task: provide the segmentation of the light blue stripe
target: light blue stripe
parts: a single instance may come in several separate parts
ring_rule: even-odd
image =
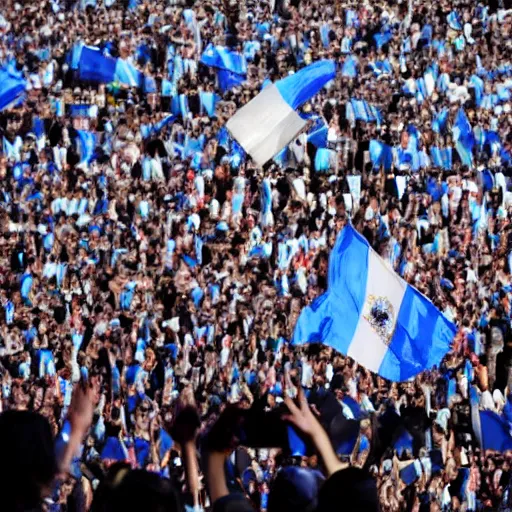
[[[329,291],[314,301],[312,305],[303,309],[296,326],[293,340],[294,344],[317,342],[321,342],[334,348],[341,353],[346,354],[354,336],[364,305],[368,272],[368,262],[369,246],[365,239],[354,230],[351,226],[347,226],[339,235],[330,257],[329,265],[328,286]]]
[[[276,85],[281,95],[288,105],[293,109],[297,109],[315,95],[331,80],[335,78],[336,72],[335,62],[327,60],[322,60],[314,63],[302,69],[296,73],[276,82]]]
[[[404,381],[424,370],[440,364],[441,360],[449,350],[453,339],[456,333],[456,327],[441,314],[431,302],[411,286],[407,287],[398,315],[395,332],[378,373],[383,377],[393,381]]]

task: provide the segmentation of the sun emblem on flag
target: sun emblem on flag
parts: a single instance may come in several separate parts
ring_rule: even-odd
[[[395,315],[393,306],[389,300],[385,297],[379,297],[372,295],[370,295],[364,305],[363,316],[386,345],[389,345],[394,331],[395,323]]]

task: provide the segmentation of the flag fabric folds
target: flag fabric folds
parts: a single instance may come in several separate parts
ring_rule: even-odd
[[[99,50],[84,46],[81,51],[79,64],[78,66],[79,76],[81,80],[103,83],[109,83],[114,81],[117,62],[114,58],[104,56]]]
[[[348,224],[339,235],[329,259],[328,290],[302,311],[295,327],[293,344],[319,342],[325,344],[350,357],[370,370],[392,381],[404,381],[438,364],[449,350],[457,328],[425,297],[399,277],[352,226]]]
[[[336,72],[336,68],[334,62],[329,60],[318,61],[279,81],[275,84],[288,105],[295,109],[297,109],[318,93],[329,81],[335,78]]]
[[[127,61],[123,59],[119,58],[116,63],[115,72],[115,80],[123,84],[133,87],[138,87],[141,85],[142,73],[138,70],[132,64]]]
[[[475,139],[471,125],[463,109],[461,107],[457,113],[452,130],[453,138],[455,142],[455,146],[463,165],[472,166],[473,161],[472,156],[472,150],[475,143]]]
[[[219,85],[222,91],[227,91],[245,81],[247,74],[247,64],[245,56],[221,46],[214,46],[210,44],[203,53],[201,57],[201,61],[205,66],[216,68]]]
[[[88,163],[92,160],[96,146],[97,142],[97,138],[96,134],[88,131],[82,130],[77,130],[77,136],[79,152],[81,159],[80,163]]]
[[[386,171],[392,169],[393,159],[393,152],[391,146],[388,145],[380,141],[375,140],[371,140],[369,146],[370,159],[373,164],[374,168],[378,168],[382,165]]]
[[[218,70],[217,75],[218,85],[220,89],[223,93],[232,89],[233,88],[238,86],[244,82],[246,78],[246,75],[242,75],[228,70]]]
[[[472,386],[470,390],[471,415],[473,430],[480,445],[483,450],[493,450],[501,452],[512,450],[512,437],[510,433],[510,426],[506,418],[490,410],[479,410],[479,399],[477,390]]]
[[[244,56],[236,52],[230,50],[224,47],[209,45],[203,53],[201,57],[201,62],[207,66],[230,71],[244,76],[247,72],[247,64]]]
[[[330,61],[319,61],[267,87],[252,100],[238,111],[228,122],[226,126],[231,134],[258,165],[262,166],[276,155],[287,145],[306,127],[307,123],[295,110],[320,91],[324,85],[335,77],[335,64]]]
[[[317,117],[313,122],[311,127],[308,132],[308,137],[307,141],[312,144],[318,148],[326,148],[327,144],[328,127],[323,118]]]
[[[219,98],[215,93],[211,92],[206,92],[202,91],[199,93],[200,97],[200,101],[202,109],[204,110],[209,117],[213,117],[215,115],[216,105],[219,100]]]
[[[348,56],[344,62],[342,66],[341,72],[342,76],[349,78],[354,78],[356,77],[358,73],[357,68],[358,63],[356,58],[352,56]]]
[[[27,85],[21,74],[17,73],[11,66],[8,66],[0,69],[0,110],[7,108],[19,101],[24,96]]]
[[[360,100],[352,98],[346,105],[346,118],[349,119],[360,120],[366,122],[377,122],[379,125],[381,121],[381,115],[379,111],[375,106],[368,104],[368,102],[364,100]]]

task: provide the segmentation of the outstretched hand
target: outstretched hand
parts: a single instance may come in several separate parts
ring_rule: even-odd
[[[287,421],[311,439],[319,454],[322,459],[328,475],[329,476],[342,469],[346,468],[347,464],[342,464],[338,458],[329,438],[326,432],[323,428],[313,410],[308,403],[302,388],[299,385],[298,397],[296,402],[287,396],[284,402],[290,412],[282,418]]]
[[[283,416],[284,420],[289,422],[299,430],[310,437],[313,438],[322,428],[316,416],[308,403],[305,395],[301,387],[299,386],[297,402],[294,402],[288,395],[285,399],[284,402],[290,412],[290,413]]]
[[[72,399],[68,411],[68,421],[69,421],[73,431],[79,432],[82,436],[86,433],[92,423],[95,407],[99,400],[99,382],[97,378],[93,378],[90,383],[84,385],[80,384],[75,386]]]

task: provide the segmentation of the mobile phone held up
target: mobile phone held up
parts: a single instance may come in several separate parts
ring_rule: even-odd
[[[279,409],[268,412],[250,409],[244,413],[244,417],[239,428],[238,436],[241,445],[253,448],[281,448],[288,456],[305,456],[312,453],[310,448],[298,432],[291,426],[285,422],[282,418],[284,410]]]

